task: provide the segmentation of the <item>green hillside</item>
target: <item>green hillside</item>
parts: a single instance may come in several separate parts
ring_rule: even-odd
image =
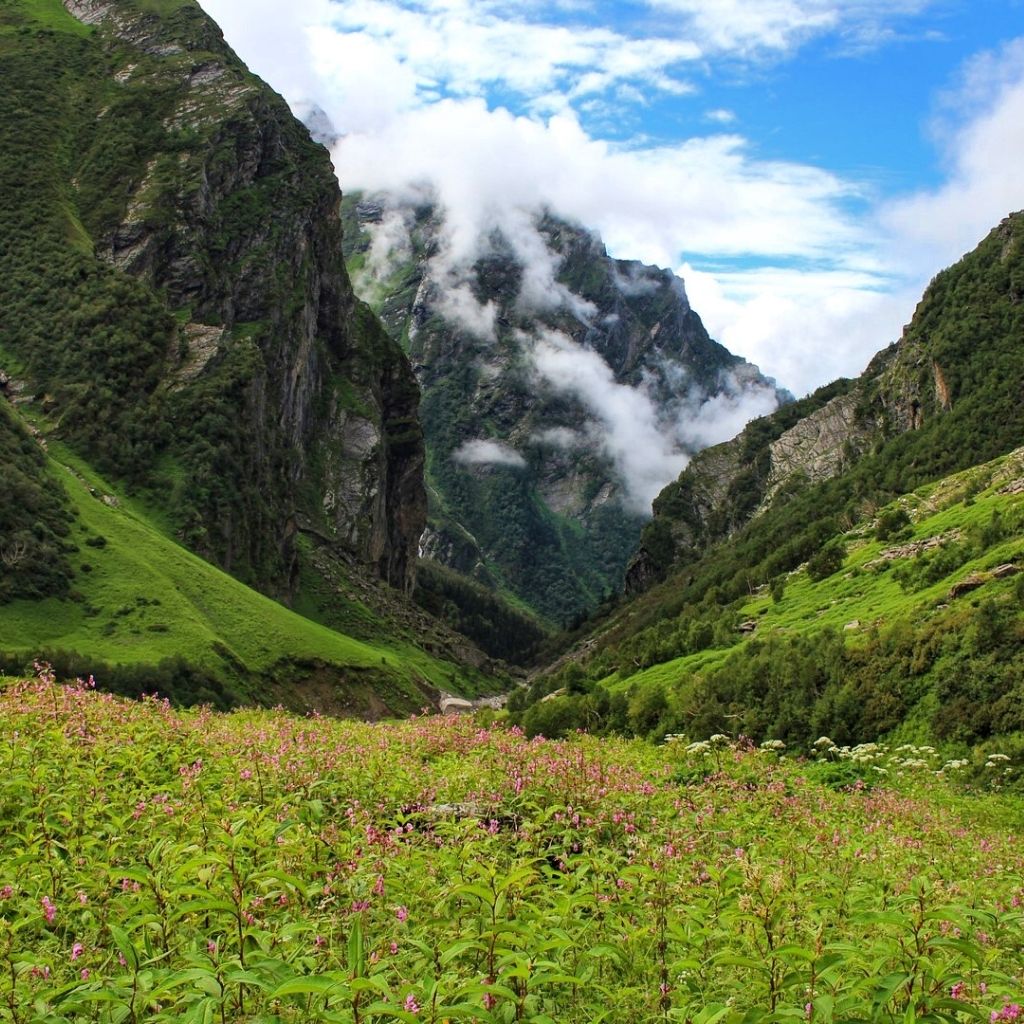
[[[362,638],[356,639],[309,620],[251,589],[168,538],[141,503],[110,484],[57,442],[46,461],[6,407],[0,404],[0,421],[26,444],[45,494],[66,496],[60,516],[60,558],[72,582],[61,596],[24,596],[0,605],[0,657],[10,672],[36,657],[48,657],[67,673],[96,673],[112,688],[131,693],[158,691],[184,701],[207,700],[222,705],[253,702],[371,716],[417,711],[436,689],[473,693],[484,682],[481,674],[429,656],[390,623],[357,601],[334,594],[332,613]],[[22,574],[9,566],[1,579],[11,584]]]
[[[973,743],[1024,729],[1024,448],[1009,455],[910,492],[848,530],[824,538],[817,554],[802,566],[724,606],[714,591],[695,603],[682,603],[676,580],[658,586],[595,628],[586,653],[568,661],[512,701],[529,732],[562,733],[584,724],[601,729],[659,735],[680,732],[699,739],[717,732],[805,743],[824,733],[843,743],[867,741],[888,733],[922,742],[939,739]]]

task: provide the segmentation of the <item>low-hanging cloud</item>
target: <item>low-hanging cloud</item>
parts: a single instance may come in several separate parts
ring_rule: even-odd
[[[651,503],[664,486],[685,468],[693,451],[732,437],[752,418],[773,412],[779,402],[773,388],[751,383],[733,375],[723,377],[721,391],[713,398],[694,392],[667,408],[660,406],[645,388],[620,384],[600,355],[556,331],[542,330],[532,342],[532,358],[538,374],[549,386],[579,399],[596,422],[595,439],[612,462],[624,487],[624,501],[631,509],[642,514],[650,513]],[[569,438],[549,433],[552,443]]]
[[[658,492],[685,467],[688,457],[662,428],[653,401],[640,389],[619,384],[608,366],[598,353],[577,344],[561,332],[545,331],[535,341],[533,352],[534,364],[543,380],[557,390],[568,393],[579,399],[603,427],[600,433],[601,444],[614,465],[625,486],[626,503],[636,512],[646,513]]]
[[[452,455],[453,460],[464,465],[481,466],[500,466],[524,469],[527,464],[525,458],[515,449],[504,443],[489,439],[475,439],[463,443]]]

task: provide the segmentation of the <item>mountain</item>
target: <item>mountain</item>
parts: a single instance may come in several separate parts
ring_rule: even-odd
[[[852,743],[902,729],[911,737],[975,742],[1024,729],[1022,679],[1024,523],[1021,440],[1024,435],[1024,360],[1024,212],[1008,216],[973,252],[932,280],[901,340],[879,353],[859,379],[839,381],[748,425],[734,440],[705,450],[660,494],[629,573],[632,594],[577,638],[583,641],[516,701],[532,729],[551,733],[588,715],[591,724],[649,732],[740,732],[753,737],[813,740],[815,731]],[[538,698],[560,688],[566,695],[541,706]]]
[[[618,588],[655,493],[708,439],[726,436],[754,413],[774,408],[784,396],[752,366],[711,340],[687,299],[682,281],[669,271],[609,257],[598,237],[549,213],[493,228],[465,253],[457,253],[446,213],[431,201],[409,202],[386,196],[348,194],[344,207],[346,255],[357,287],[410,358],[423,393],[421,412],[426,444],[430,515],[421,546],[424,557],[476,580],[554,623],[572,618]]]
[[[482,664],[482,656],[394,598],[411,591],[426,508],[418,388],[407,358],[353,293],[342,257],[341,197],[328,156],[278,96],[246,69],[193,0],[11,0],[0,9],[0,62],[6,95],[0,123],[0,389],[0,459],[13,496],[1,515],[3,647],[32,636],[12,627],[27,600],[56,599],[69,623],[95,586],[81,566],[92,562],[80,531],[81,505],[66,472],[91,480],[95,493],[125,505],[171,543],[182,544],[237,579],[335,626],[350,626],[407,644],[421,627],[438,650]],[[354,602],[370,607],[373,627],[342,611]],[[406,692],[394,706],[418,706],[424,697]]]

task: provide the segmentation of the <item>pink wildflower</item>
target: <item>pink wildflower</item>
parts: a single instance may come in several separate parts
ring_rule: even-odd
[[[412,993],[409,993],[406,997],[404,1007],[405,1011],[416,1015],[421,1009]]]
[[[210,939],[207,943],[207,951],[209,955],[214,956],[216,955],[218,947],[216,941]]]
[[[396,917],[398,921],[403,923],[407,920],[408,916],[408,909],[404,906],[399,906],[396,911]]]
[[[990,1020],[993,1024],[1000,1021],[1015,1021],[1021,1016],[1021,1005],[1014,1003],[1007,1003],[1000,1011],[991,1011]]]
[[[82,968],[80,974],[82,981],[89,979],[90,975],[90,969],[86,968]]]
[[[14,892],[13,886],[8,884],[0,888],[0,898],[5,900],[11,898]]]
[[[952,985],[950,989],[950,995],[952,999],[960,1000],[964,998],[967,990],[966,983],[961,980]]]
[[[56,916],[56,908],[49,898],[48,896],[42,896],[41,903],[45,916],[46,922],[51,925],[54,921]]]
[[[83,945],[79,942],[75,942],[72,947],[70,958],[73,963],[77,959],[83,954]]]
[[[80,904],[84,906],[88,903],[88,898],[87,894],[83,891],[78,891],[77,898]]]

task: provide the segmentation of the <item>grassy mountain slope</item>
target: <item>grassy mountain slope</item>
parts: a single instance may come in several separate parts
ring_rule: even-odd
[[[679,608],[672,583],[664,583],[633,603],[633,616],[620,612],[593,631],[586,658],[569,660],[517,700],[528,730],[549,734],[573,728],[588,714],[599,727],[658,734],[680,732],[699,739],[717,732],[806,743],[825,733],[840,743],[866,742],[887,733],[920,742],[939,739],[976,743],[989,737],[1024,732],[1024,450],[910,492],[850,530],[830,538],[822,551],[835,553],[834,563],[820,557],[723,609],[711,600]],[[662,613],[652,625],[636,628],[654,605]],[[561,690],[565,695],[536,703],[545,693]]]
[[[9,0],[0,6],[0,74],[7,90],[0,117],[0,471],[0,650],[9,669],[48,649],[67,671],[88,671],[105,661],[118,668],[121,689],[160,688],[183,699],[258,700],[371,714],[416,710],[438,689],[474,690],[488,659],[406,602],[425,513],[422,436],[416,415],[419,393],[406,358],[351,291],[341,252],[340,195],[327,155],[273,92],[244,67],[194,0]],[[224,575],[209,563],[295,608],[302,617]],[[118,502],[107,506],[84,491],[82,481]]]
[[[105,666],[123,666],[112,678],[114,687],[134,691],[158,689],[180,699],[275,704],[362,715],[416,711],[440,689],[473,693],[485,682],[483,674],[431,657],[414,644],[423,634],[402,635],[395,625],[352,597],[342,610],[340,596],[335,594],[335,617],[361,639],[321,625],[252,590],[167,537],[149,517],[146,507],[100,477],[65,447],[57,444],[39,479],[50,494],[64,494],[62,554],[73,582],[65,596],[25,597],[0,604],[0,657],[12,669],[41,654],[79,673],[109,674]],[[0,405],[0,416],[12,418],[12,411]]]

